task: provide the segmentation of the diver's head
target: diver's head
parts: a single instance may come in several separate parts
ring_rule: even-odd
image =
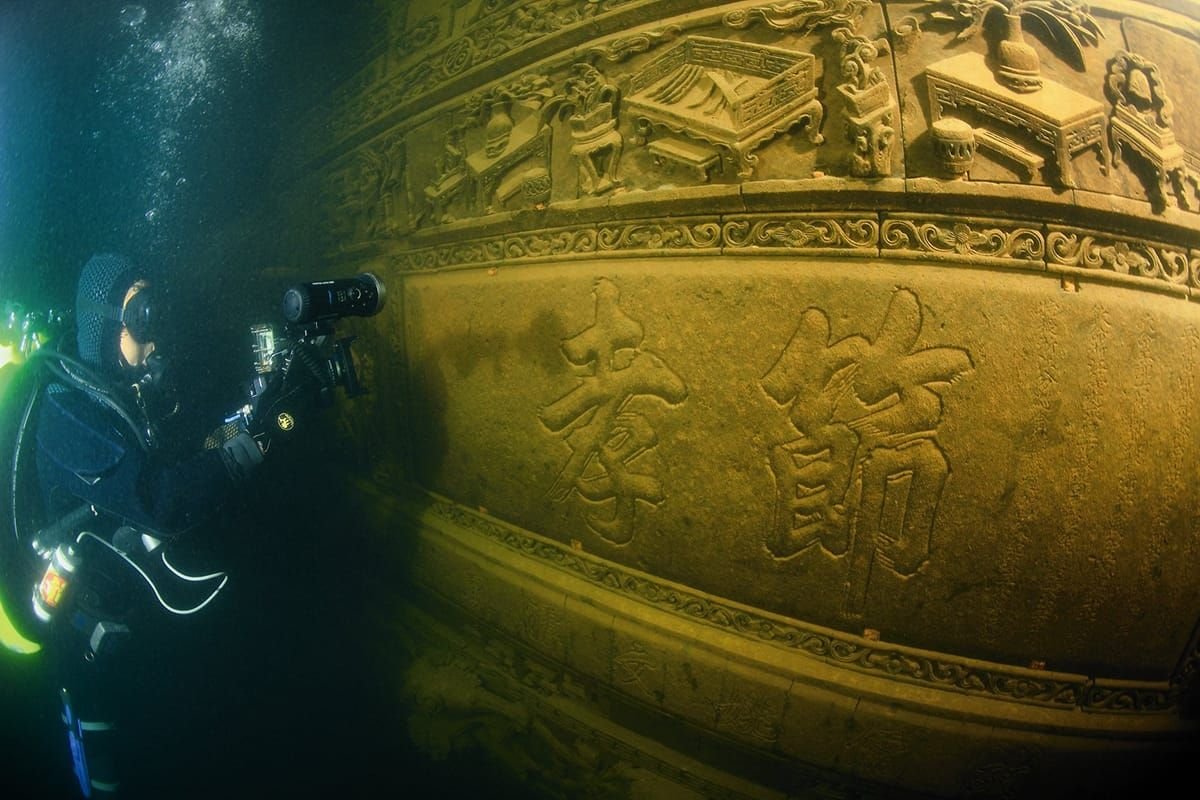
[[[155,351],[156,311],[152,286],[147,276],[136,269],[126,257],[114,254],[97,254],[85,264],[79,280],[76,301],[77,345],[80,358],[111,377],[144,372],[147,360]]]
[[[156,342],[150,337],[154,334],[152,326],[146,318],[152,313],[152,306],[147,302],[150,291],[150,282],[145,279],[139,279],[126,291],[122,304],[121,327],[119,337],[119,345],[122,367],[139,371],[145,368],[148,359],[156,350]]]

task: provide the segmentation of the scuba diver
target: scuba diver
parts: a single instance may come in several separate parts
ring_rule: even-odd
[[[131,743],[119,735],[123,696],[137,651],[129,641],[156,625],[162,614],[191,615],[207,607],[227,583],[226,573],[190,574],[171,560],[171,544],[211,519],[264,462],[264,447],[245,429],[228,423],[190,450],[178,435],[180,410],[164,340],[163,298],[154,283],[121,255],[97,254],[86,263],[77,282],[74,347],[67,336],[34,352],[24,367],[29,374],[13,439],[11,483],[7,490],[11,528],[0,555],[3,588],[0,627],[8,631],[7,647],[22,653],[42,648],[59,696],[74,771],[83,797],[115,797],[120,783],[119,764],[129,759]]]

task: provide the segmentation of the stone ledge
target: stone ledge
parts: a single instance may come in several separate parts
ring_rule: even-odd
[[[872,674],[762,639],[752,626],[716,625],[694,603],[719,605],[730,620],[766,615],[623,569],[430,496],[426,509],[411,505],[393,511],[420,539],[410,572],[421,588],[512,641],[631,703],[755,749],[868,781],[898,784],[937,794],[957,795],[972,783],[975,771],[1004,761],[1014,740],[1029,754],[1028,779],[1039,782],[1052,779],[1061,764],[1074,764],[1101,781],[1106,773],[1117,780],[1144,760],[1183,748],[1196,727],[1170,714],[1126,712],[1080,714],[1079,706],[1032,705],[1020,699],[988,697],[906,682],[900,670]],[[849,648],[891,650],[898,659],[920,659],[1000,674],[1013,683],[1102,686],[1106,690],[1133,694],[1162,688],[1133,682],[1092,682],[1084,676],[1016,669],[915,651],[834,632],[822,632]],[[693,598],[673,612],[645,599],[652,583],[660,592]],[[875,739],[882,733],[904,758],[881,758]],[[576,559],[589,578],[555,563],[565,558]],[[368,487],[359,486],[375,502],[390,503]],[[854,731],[870,731],[870,745]],[[611,707],[603,716],[619,719]]]
[[[391,512],[416,522],[426,543],[445,548],[447,542],[478,564],[489,563],[520,577],[522,587],[538,584],[561,598],[551,604],[563,608],[569,596],[573,603],[612,611],[615,627],[619,617],[685,642],[744,656],[750,664],[828,689],[840,690],[853,682],[856,694],[910,705],[916,710],[937,715],[951,701],[956,718],[1085,736],[1171,736],[1200,729],[1169,712],[1173,705],[1134,703],[1132,697],[1169,693],[1166,683],[1097,679],[1082,675],[1021,668],[894,645],[802,623],[715,597],[585,554],[423,491]],[[366,483],[357,487],[385,506],[395,504]],[[1093,704],[1093,697],[1123,695],[1131,702]],[[917,674],[905,671],[912,664],[925,665]],[[952,675],[969,677],[955,684]],[[1078,717],[1078,710],[1098,712]]]

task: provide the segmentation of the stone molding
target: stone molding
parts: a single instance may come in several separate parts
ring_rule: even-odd
[[[428,513],[470,535],[481,536],[539,565],[554,567],[629,600],[635,600],[676,617],[700,623],[755,642],[761,642],[838,667],[931,689],[1058,710],[1127,715],[1159,715],[1178,711],[1183,695],[1183,680],[1197,671],[1200,653],[1194,648],[1182,657],[1171,680],[1165,682],[1114,680],[1011,666],[889,644],[812,625],[754,609],[621,566],[471,510],[427,492]]]
[[[493,226],[458,226],[446,242],[396,251],[387,257],[391,266],[402,273],[512,265],[549,260],[659,255],[783,256],[797,258],[837,255],[855,258],[902,258],[980,268],[998,268],[1069,276],[1194,298],[1200,293],[1200,250],[1103,231],[1029,220],[847,210],[843,211],[713,214],[663,219],[651,217],[580,223],[558,227],[488,233],[479,229]]]
[[[672,38],[683,30],[719,23],[733,31],[761,24],[779,31],[805,30],[816,26],[844,24],[872,4],[863,0],[825,0],[801,4],[764,3],[760,0],[738,3],[697,3],[686,0],[602,0],[584,3],[561,18],[549,17],[537,33],[519,31],[506,39],[502,27],[497,29],[497,15],[479,20],[448,41],[433,43],[418,37],[411,41],[434,45],[415,60],[408,53],[379,56],[361,70],[334,99],[335,106],[360,96],[359,107],[339,116],[331,133],[342,145],[364,131],[375,131],[389,120],[411,119],[460,92],[468,78],[523,70],[541,60],[548,69],[563,65],[571,58],[547,59],[551,54],[562,53],[587,42],[590,54],[622,58],[658,40]],[[1089,4],[1094,14],[1112,18],[1137,17],[1191,36],[1200,36],[1200,9],[1195,2],[1146,3],[1129,0],[1106,0]],[[664,28],[629,32],[632,27],[644,25],[649,18],[666,22]],[[797,5],[804,11],[779,11]],[[427,22],[422,19],[415,28],[422,31]],[[677,22],[671,16],[688,14]]]

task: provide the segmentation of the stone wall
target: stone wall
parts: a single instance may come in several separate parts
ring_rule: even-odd
[[[1200,124],[1188,101],[1200,68],[1200,15],[1194,3],[873,3],[857,0],[719,3],[672,0],[416,0],[379,6],[377,48],[301,136],[307,166],[290,200],[299,245],[346,273],[373,269],[389,283],[388,309],[377,323],[362,326],[364,370],[375,391],[343,423],[362,443],[361,495],[384,542],[401,537],[416,595],[390,603],[413,661],[396,675],[413,704],[412,734],[436,753],[470,741],[554,795],[587,796],[1024,796],[1152,775],[1194,742],[1193,693],[1200,652],[1200,414],[1195,408],[1200,323]]]

